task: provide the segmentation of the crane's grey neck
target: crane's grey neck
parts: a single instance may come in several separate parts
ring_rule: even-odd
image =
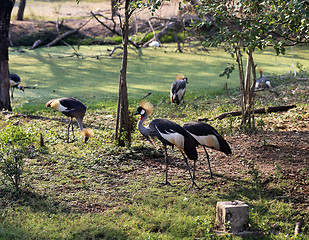
[[[144,117],[139,120],[138,124],[138,128],[142,135],[146,137],[148,137],[150,134],[150,129],[144,126],[143,127],[143,122],[147,119],[148,115],[146,114],[145,113]]]
[[[76,118],[76,119],[78,123],[78,125],[81,131],[83,130],[83,121],[82,123],[83,119],[81,118]]]

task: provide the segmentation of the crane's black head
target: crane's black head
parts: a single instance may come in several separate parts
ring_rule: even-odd
[[[24,92],[25,87],[23,86],[18,86],[17,88],[22,91]]]
[[[142,106],[138,107],[136,113],[135,111],[134,115],[139,115],[144,116],[146,114],[146,110],[142,107],[140,107]]]
[[[189,78],[185,77],[182,79],[185,80],[187,84],[189,83],[188,80],[188,79]]]
[[[146,101],[142,101],[141,103],[140,101],[140,106],[138,107],[136,113],[135,111],[134,115],[141,115],[141,119],[142,119],[146,116],[150,116],[152,114],[153,110],[153,106],[150,102]]]

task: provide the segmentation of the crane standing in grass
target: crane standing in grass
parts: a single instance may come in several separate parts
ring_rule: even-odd
[[[265,77],[263,77],[263,72],[261,68],[259,68],[258,71],[260,75],[260,76],[256,81],[256,83],[255,88],[258,89],[271,89],[271,87],[272,87],[269,79]]]
[[[155,119],[150,122],[148,126],[143,126],[143,123],[152,112],[153,110],[152,105],[148,102],[143,101],[135,114],[135,115],[139,114],[141,117],[138,123],[138,128],[142,135],[153,144],[150,138],[155,137],[159,139],[162,143],[164,148],[165,154],[166,167],[165,174],[165,181],[163,185],[171,184],[168,181],[168,166],[167,145],[172,146],[176,146],[181,152],[183,156],[189,172],[192,182],[192,186],[195,185],[194,179],[191,173],[186,156],[190,159],[196,161],[198,156],[194,140],[186,130],[185,130],[179,125],[171,121],[164,119]]]
[[[84,138],[85,144],[92,135],[92,131],[89,129],[84,129],[83,126],[83,118],[84,118],[87,107],[80,101],[74,98],[65,97],[63,98],[57,99],[53,99],[51,100],[46,103],[46,107],[50,107],[62,113],[71,118],[69,123],[68,130],[68,139],[67,139],[69,142],[69,136],[70,126],[72,126],[73,137],[74,139],[73,118],[76,118],[77,121],[80,129],[83,135],[84,135]]]
[[[170,91],[170,95],[171,101],[172,103],[176,103],[178,105],[183,102],[183,100],[186,90],[186,84],[188,83],[188,79],[182,75],[178,75],[175,81],[172,83]]]
[[[210,125],[202,122],[189,122],[184,124],[183,125],[182,127],[186,130],[193,136],[196,141],[196,146],[200,145],[203,146],[205,153],[207,157],[210,173],[210,175],[211,179],[213,174],[212,174],[210,162],[208,153],[207,152],[206,147],[207,147],[223,152],[227,155],[231,154],[232,153],[229,145],[224,139],[217,131],[217,130]],[[195,177],[195,167],[196,163],[194,160],[193,177],[194,179]]]
[[[22,86],[20,86],[21,81],[20,77],[16,74],[10,74],[10,82],[11,94],[11,98],[15,98],[13,97],[13,93],[15,88],[18,89],[19,89],[24,92],[24,87]]]

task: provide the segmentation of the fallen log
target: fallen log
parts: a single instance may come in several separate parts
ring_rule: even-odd
[[[60,35],[55,39],[51,42],[46,45],[46,47],[50,47],[54,45],[59,41],[68,36],[79,32],[79,30],[89,23],[89,22],[91,19],[90,17],[90,19],[85,22],[86,23],[81,24],[78,28],[72,29]],[[59,25],[57,20],[56,25],[57,31],[59,34]]]
[[[51,42],[46,45],[46,47],[50,47],[54,45],[59,41],[68,36],[78,32],[81,29],[79,28],[75,29],[73,29],[63,34],[62,34],[55,39]]]
[[[283,105],[285,106],[280,106],[264,108],[254,109],[256,110],[251,111],[251,113],[260,114],[278,112],[282,112],[287,111],[291,109],[296,107],[296,105]],[[212,121],[217,120],[215,119],[221,120],[228,116],[241,116],[242,112],[240,111],[232,111],[230,112],[226,112],[219,115],[211,119],[205,118],[198,119],[198,121]]]

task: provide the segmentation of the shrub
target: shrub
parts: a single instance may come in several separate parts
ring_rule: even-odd
[[[31,145],[33,141],[33,137],[28,133],[24,132],[23,128],[19,126],[8,125],[7,127],[1,130],[0,135],[0,145],[2,150],[0,153],[0,172],[2,172],[2,180],[4,184],[11,183],[16,191],[19,191],[22,178],[24,161],[23,160],[25,155],[29,152],[25,149],[30,145]]]
[[[20,191],[20,185],[22,180],[23,166],[24,165],[23,161],[23,157],[25,153],[25,149],[21,149],[7,148],[7,149],[0,153],[0,171],[1,171],[3,175],[3,179],[2,180],[4,184],[11,183],[16,191]]]

